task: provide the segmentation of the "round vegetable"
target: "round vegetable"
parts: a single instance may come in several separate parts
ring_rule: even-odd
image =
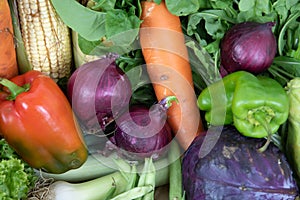
[[[120,118],[116,119],[117,128],[114,136],[110,139],[116,146],[120,148],[120,152],[127,156],[129,158],[141,158],[153,156],[153,160],[157,158],[164,153],[164,149],[171,141],[173,137],[171,130],[166,120],[167,118],[167,110],[171,104],[167,102],[170,97],[167,97],[161,101],[157,104],[153,105],[150,109],[142,105],[136,105],[130,108],[129,112],[127,112],[120,116]]]
[[[269,68],[272,63],[276,53],[277,45],[275,37],[272,31],[272,27],[276,24],[272,22],[263,23],[251,22],[245,22],[234,25],[225,35],[221,43],[221,62],[220,71],[222,76],[235,71],[244,70],[255,74],[260,73],[264,71]]]
[[[94,61],[86,63],[79,67],[75,71],[71,76],[68,82],[68,97],[72,104],[72,107],[86,131],[92,133],[104,130],[107,125],[129,105],[130,98],[132,93],[130,81],[120,68],[116,65],[115,61],[119,55],[113,54],[109,54],[104,57]]]
[[[224,199],[258,199],[262,200],[267,199],[295,199],[298,193],[298,189],[295,181],[293,177],[292,171],[284,155],[276,146],[271,143],[267,149],[260,154],[257,150],[266,141],[262,139],[251,138],[243,136],[232,126],[216,127],[210,131],[222,131],[220,137],[211,151],[204,158],[199,158],[199,153],[205,137],[205,134],[197,137],[186,152],[183,159],[182,169],[184,189],[186,193],[187,200],[199,200],[203,199],[207,200]]]

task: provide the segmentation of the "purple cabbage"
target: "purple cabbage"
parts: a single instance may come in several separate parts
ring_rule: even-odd
[[[251,22],[244,22],[235,25],[230,29],[227,32],[221,42],[220,52],[221,58],[221,62],[220,71],[222,76],[235,71],[244,70],[253,73],[257,74],[262,72],[269,68],[272,63],[276,53],[277,47],[276,39],[272,31],[272,27],[276,24],[272,22],[263,23]]]
[[[124,72],[117,66],[115,62],[119,55],[114,54],[109,54],[104,57],[94,61],[86,63],[76,69],[69,79],[67,87],[68,95],[70,101],[73,109],[85,131],[92,133],[104,130],[107,125],[113,121],[115,117],[119,115],[124,109],[128,107],[132,92],[130,81]]]
[[[227,200],[257,199],[262,200],[285,200],[289,199],[294,200],[298,194],[298,190],[297,185],[293,177],[293,173],[285,156],[276,146],[271,143],[265,152],[260,153],[256,150],[265,143],[264,139],[251,138],[243,136],[232,126],[227,126],[222,129],[221,135],[216,144],[208,155],[199,159],[199,150],[204,140],[206,132],[200,136],[196,137],[184,155],[182,166],[183,182],[183,186],[186,193],[187,200],[214,200],[218,199]]]

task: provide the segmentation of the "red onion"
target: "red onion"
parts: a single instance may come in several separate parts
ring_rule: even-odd
[[[68,82],[68,96],[72,104],[72,107],[85,131],[92,133],[104,130],[107,124],[111,122],[115,117],[113,115],[119,115],[122,110],[128,107],[132,91],[130,82],[128,78],[116,64],[115,61],[118,55],[114,54],[109,54],[104,57],[94,61],[86,63],[79,67],[75,71],[71,76]]]
[[[228,31],[221,42],[221,62],[220,71],[222,76],[235,71],[244,70],[256,74],[260,73],[264,71],[269,68],[272,63],[276,53],[277,45],[275,37],[272,31],[272,27],[276,24],[273,22],[262,23],[252,22],[243,22],[245,23],[236,24],[230,29]]]
[[[167,117],[167,110],[171,104],[170,105],[170,100],[174,100],[174,97],[168,97],[164,99],[157,104],[153,105],[150,109],[142,105],[137,105],[130,108],[129,112],[127,112],[122,115],[116,120],[117,128],[113,137],[109,139],[121,150],[119,152],[123,153],[128,159],[132,158],[137,159],[152,156],[154,160],[164,153],[163,149],[170,143],[173,137],[170,127],[166,121]]]

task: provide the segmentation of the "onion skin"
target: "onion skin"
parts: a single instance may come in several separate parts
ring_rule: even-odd
[[[142,105],[136,105],[130,108],[130,111],[123,114],[116,121],[117,127],[114,136],[110,139],[120,150],[121,154],[124,154],[127,158],[132,159],[139,159],[147,157],[153,156],[153,159],[157,159],[159,157],[164,153],[164,149],[171,141],[173,137],[171,129],[166,120],[167,118],[167,108],[160,104],[154,104],[150,109]]]
[[[272,22],[263,23],[251,22],[244,22],[235,25],[230,29],[227,32],[221,42],[221,53],[221,61],[220,72],[223,77],[229,73],[236,71],[242,70],[250,72],[256,74],[263,72],[271,66],[277,50],[277,44],[276,39],[272,31],[272,27],[276,24]]]
[[[119,115],[121,111],[129,106],[130,97],[132,93],[130,81],[120,68],[116,65],[115,61],[119,55],[113,54],[109,54],[104,57],[94,61],[86,63],[77,68],[70,78],[67,87],[68,97],[72,105],[73,110],[79,119],[81,124],[86,132],[93,133],[104,130],[106,125],[116,116],[113,115]]]

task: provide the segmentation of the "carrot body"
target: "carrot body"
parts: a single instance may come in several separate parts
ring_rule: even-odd
[[[193,140],[203,129],[200,113],[196,103],[196,96],[194,90],[191,67],[189,61],[188,54],[183,33],[182,34],[181,23],[179,17],[171,14],[167,9],[163,1],[158,5],[153,2],[143,1],[142,4],[142,12],[141,19],[143,20],[140,31],[140,42],[143,54],[147,67],[147,71],[154,88],[157,99],[160,100],[166,96],[175,95],[179,102],[172,105],[168,111],[168,121],[182,148],[186,150]]]
[[[14,43],[14,39],[13,28],[10,10],[7,0],[1,0],[0,3],[0,77],[3,78],[11,78],[17,75],[18,73],[18,68],[17,64],[16,53]]]

